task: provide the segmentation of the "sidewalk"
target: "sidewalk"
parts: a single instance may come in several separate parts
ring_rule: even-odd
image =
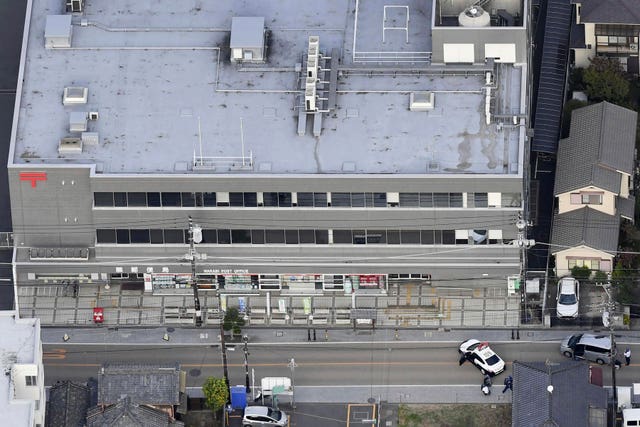
[[[318,346],[325,345],[387,343],[444,342],[461,342],[471,337],[479,337],[492,343],[517,341],[524,342],[549,341],[559,341],[568,335],[570,331],[563,329],[523,330],[509,329],[458,329],[446,330],[402,329],[397,330],[393,329],[360,330],[346,329],[316,329],[316,340],[313,342],[313,331],[309,342],[307,329],[293,328],[244,328],[242,334],[247,334],[251,344],[264,346],[289,344]],[[210,345],[219,343],[219,328],[165,328],[161,327],[143,328],[109,328],[102,326],[80,328],[66,327],[42,327],[41,332],[42,344],[65,344],[63,338],[65,334],[69,337],[67,344],[104,345],[151,345],[155,346],[165,344],[174,346],[178,344],[191,345]],[[617,343],[640,343],[640,332],[636,334],[628,330]],[[227,339],[230,346],[240,341],[233,342]]]

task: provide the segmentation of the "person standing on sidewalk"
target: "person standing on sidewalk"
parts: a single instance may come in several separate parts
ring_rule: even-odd
[[[491,393],[491,387],[492,385],[490,376],[486,374],[484,377],[483,383],[481,387],[481,390],[484,395],[490,395]]]
[[[625,365],[628,366],[630,365],[631,357],[631,351],[629,347],[627,347],[624,353],[625,361]]]
[[[513,380],[512,376],[508,375],[504,380],[504,388],[502,392],[503,393],[504,393],[508,390],[514,391],[513,390]]]

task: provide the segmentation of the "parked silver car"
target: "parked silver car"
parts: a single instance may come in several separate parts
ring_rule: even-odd
[[[247,406],[244,411],[243,422],[242,420],[243,427],[263,426],[280,427],[288,426],[288,416],[282,411],[266,406]]]

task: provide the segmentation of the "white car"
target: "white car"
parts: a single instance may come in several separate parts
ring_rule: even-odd
[[[459,352],[462,356],[460,360],[460,365],[466,360],[471,362],[480,370],[482,374],[487,374],[491,376],[494,376],[499,374],[505,370],[505,362],[492,350],[487,342],[481,342],[475,339],[470,339],[460,344]]]
[[[566,277],[561,279],[558,283],[557,308],[557,316],[560,318],[575,318],[578,316],[579,296],[579,283],[574,277]]]
[[[242,423],[243,427],[265,426],[274,426],[281,427],[288,426],[288,417],[284,412],[267,406],[247,406],[245,409]]]

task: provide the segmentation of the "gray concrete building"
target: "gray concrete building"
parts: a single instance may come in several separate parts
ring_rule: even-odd
[[[187,225],[189,215],[202,230],[197,271],[201,286],[238,293],[280,291],[314,294],[366,292],[385,293],[390,284],[408,280],[445,286],[504,286],[521,272],[521,248],[516,245],[518,216],[526,216],[529,13],[527,0],[452,1],[424,0],[329,0],[315,3],[292,0],[181,2],[159,0],[150,11],[143,2],[80,3],[80,11],[66,12],[64,1],[29,0],[9,161],[9,174],[15,247],[14,270],[18,286],[70,283],[129,284],[151,293],[184,290],[190,278]],[[250,35],[232,34],[232,20],[237,17],[256,17],[264,26],[264,46],[254,46],[261,38],[261,24],[252,26]],[[245,42],[265,57],[234,61],[230,41],[250,40]]]

